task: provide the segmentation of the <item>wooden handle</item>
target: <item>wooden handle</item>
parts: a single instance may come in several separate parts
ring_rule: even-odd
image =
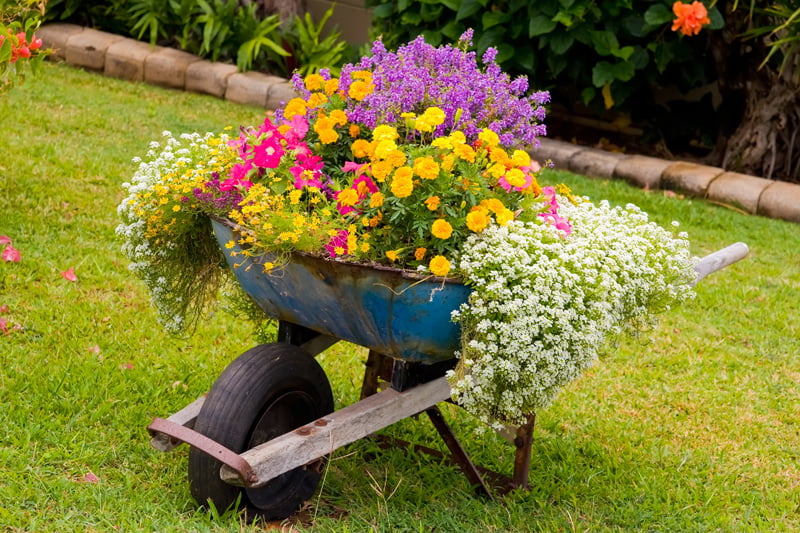
[[[694,268],[698,275],[694,283],[698,282],[708,275],[732,264],[744,258],[748,255],[749,249],[746,243],[738,242],[702,258]]]

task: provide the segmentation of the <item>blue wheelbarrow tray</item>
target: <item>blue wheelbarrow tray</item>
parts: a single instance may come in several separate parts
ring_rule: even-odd
[[[228,263],[242,288],[267,315],[275,319],[303,326],[323,334],[363,346],[389,357],[411,362],[433,363],[453,358],[460,345],[460,326],[452,321],[452,312],[466,302],[471,289],[455,278],[442,278],[380,265],[369,265],[324,258],[304,253],[292,253],[289,262],[266,272],[263,265],[276,259],[270,254],[247,258],[238,243],[240,236],[229,222],[222,220],[212,220],[213,230]],[[236,244],[230,250],[225,245],[232,241]]]

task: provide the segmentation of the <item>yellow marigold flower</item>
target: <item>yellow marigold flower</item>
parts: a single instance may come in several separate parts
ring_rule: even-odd
[[[412,179],[413,175],[413,171],[411,167],[405,166],[401,166],[394,171],[394,178],[407,179]]]
[[[495,147],[500,143],[499,138],[497,134],[491,130],[487,128],[483,128],[478,137],[486,146],[491,147]]]
[[[350,137],[355,138],[360,134],[360,128],[359,126],[355,124],[351,124],[349,127],[349,131],[348,132],[350,136]]]
[[[447,137],[438,137],[431,142],[432,146],[442,149],[452,149],[453,145],[451,139]]]
[[[376,192],[370,197],[369,208],[377,208],[382,206],[384,202],[384,195],[380,192]]]
[[[225,244],[225,247],[228,249],[232,249],[235,245],[235,243],[232,239]]]
[[[423,202],[425,203],[427,208],[431,211],[433,211],[437,210],[440,204],[440,198],[437,196],[432,196],[428,198]]]
[[[422,116],[427,118],[430,122],[437,126],[443,123],[445,119],[445,114],[442,109],[434,106],[426,109]]]
[[[348,120],[345,111],[338,109],[331,111],[329,116],[332,121],[338,126],[342,126],[347,123]]]
[[[293,225],[298,228],[302,228],[306,223],[306,217],[302,215],[298,214],[294,216],[293,221]]]
[[[373,228],[378,226],[382,220],[383,216],[381,212],[378,212],[375,216],[370,219],[369,222],[370,227],[374,227]],[[364,238],[370,237],[368,233]]]
[[[455,165],[455,155],[451,153],[443,157],[441,163],[441,168],[447,172],[451,172]]]
[[[321,89],[325,80],[318,74],[311,74],[306,76],[304,80],[305,87],[310,91],[316,91]]]
[[[329,96],[336,92],[338,90],[339,82],[338,78],[334,78],[325,81],[324,92]]]
[[[352,78],[357,80],[372,81],[372,72],[368,70],[358,70],[360,71],[355,71],[350,74]]]
[[[388,140],[393,141],[399,138],[399,135],[397,131],[394,127],[387,125],[379,125],[374,128],[372,135],[373,140],[378,141],[384,140]]]
[[[476,209],[467,214],[466,219],[467,227],[472,231],[478,233],[480,232],[488,226],[491,220],[486,211],[482,209]]]
[[[512,154],[511,159],[514,165],[520,167],[526,167],[530,165],[531,161],[530,155],[526,151],[516,149]]]
[[[355,157],[360,158],[364,158],[369,156],[373,153],[374,149],[373,144],[368,141],[364,139],[357,139],[352,143],[351,147],[351,151]]]
[[[357,203],[359,199],[358,193],[355,189],[349,188],[338,193],[337,198],[338,202],[343,205],[348,206],[353,206]]]
[[[397,252],[393,250],[388,250],[385,254],[388,259],[393,262],[397,260],[398,258],[398,254]]]
[[[415,249],[414,255],[416,260],[421,261],[424,257],[427,251],[427,249],[423,247],[420,247]]]
[[[348,96],[353,99],[357,101],[361,101],[367,96],[374,90],[374,86],[370,81],[369,83],[361,80],[355,80],[350,86],[348,90]]]
[[[460,130],[452,131],[449,137],[453,144],[462,144],[466,143],[466,138],[464,133]]]
[[[432,225],[431,230],[432,234],[436,237],[445,240],[449,238],[452,234],[452,227],[449,222],[443,219],[437,219]]]
[[[315,108],[319,107],[328,102],[328,98],[325,94],[317,92],[318,93],[312,93],[309,97],[307,104],[308,107]]]
[[[175,212],[179,212],[181,210],[181,206],[179,205],[174,205],[172,209]]]
[[[307,106],[306,101],[300,98],[294,98],[286,104],[284,109],[283,114],[286,119],[290,119],[297,115],[305,116],[307,111]]]
[[[526,176],[519,168],[514,168],[505,173],[505,177],[508,184],[514,187],[523,187],[526,183]]]
[[[431,157],[421,157],[415,159],[413,166],[414,173],[424,179],[432,180],[438,178],[440,167]]]
[[[391,172],[393,168],[389,162],[385,161],[378,161],[371,164],[370,169],[374,178],[380,182],[384,182]]]
[[[335,130],[331,129],[321,129],[319,130],[315,127],[319,136],[320,142],[323,144],[331,144],[338,140],[339,134]]]
[[[511,166],[511,160],[508,155],[506,151],[500,147],[494,147],[490,152],[490,160],[493,162],[502,164],[507,166]]]
[[[302,194],[302,190],[296,189],[289,193],[289,197],[291,205],[297,205],[299,202],[300,198]]]
[[[494,163],[488,168],[487,172],[493,177],[499,180],[505,174],[506,170],[505,164],[498,163]]]
[[[508,209],[505,209],[496,214],[496,220],[499,225],[504,226],[514,219],[514,213]]]
[[[474,163],[476,158],[476,153],[474,149],[470,146],[466,144],[456,144],[453,150],[456,156],[462,159],[471,163]]]
[[[450,262],[443,256],[437,255],[430,261],[429,266],[430,271],[433,275],[442,277],[447,275],[451,268]]]
[[[495,198],[488,198],[490,199],[485,199],[480,202],[480,206],[484,207],[490,211],[496,214],[506,209],[503,203],[499,199]]]
[[[372,156],[375,159],[385,159],[393,152],[397,150],[397,146],[394,140],[386,139],[380,139],[382,140],[375,139],[375,147]]]
[[[407,157],[405,153],[400,150],[396,149],[389,152],[386,156],[384,160],[388,163],[393,167],[400,167],[406,163]]]
[[[399,198],[404,198],[410,196],[413,190],[413,182],[410,176],[403,174],[397,175],[396,173],[392,180],[391,189],[392,194]]]

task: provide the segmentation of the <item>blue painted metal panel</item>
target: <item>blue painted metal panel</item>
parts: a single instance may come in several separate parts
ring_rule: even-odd
[[[234,267],[235,263],[242,262],[242,256],[230,257],[230,251],[242,252],[238,245],[229,251],[224,247],[226,243],[239,237],[229,226],[213,220],[214,231],[228,262],[242,287],[266,314],[276,319],[288,321],[374,350],[397,359],[430,363],[452,358],[460,343],[460,327],[451,321],[451,313],[467,300],[470,289],[461,283],[440,278],[428,278],[412,272],[378,266],[370,266],[325,259],[307,254],[294,254],[288,264],[269,273],[264,272],[262,264],[271,258],[267,255],[257,258],[249,258],[240,266]]]

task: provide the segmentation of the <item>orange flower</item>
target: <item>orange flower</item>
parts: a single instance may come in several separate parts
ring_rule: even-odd
[[[446,220],[442,219],[437,219],[432,225],[431,230],[432,234],[436,237],[444,240],[449,238],[452,234],[452,227]]]
[[[437,177],[440,169],[438,164],[430,157],[420,157],[415,159],[413,166],[414,173],[424,179],[431,180]]]
[[[467,213],[466,220],[467,227],[472,231],[478,233],[485,229],[491,221],[486,210],[479,208]]]
[[[397,260],[398,258],[398,254],[397,252],[393,250],[388,250],[385,254],[388,259],[393,262]]]
[[[392,180],[391,189],[392,194],[399,198],[404,198],[410,196],[413,190],[413,183],[411,177],[404,173],[396,173]]]
[[[683,34],[688,36],[697,35],[701,30],[703,25],[710,24],[707,10],[704,4],[696,0],[691,4],[687,4],[677,1],[673,4],[673,11],[676,16],[672,26],[673,31],[679,31]]]
[[[377,208],[382,206],[384,202],[384,195],[380,192],[376,192],[370,197],[369,208]]]
[[[432,196],[428,198],[423,202],[425,203],[427,208],[431,211],[435,211],[439,206],[441,199],[437,196]]]
[[[432,274],[436,276],[445,276],[450,270],[451,266],[449,261],[443,256],[437,255],[431,260],[429,264],[429,268]]]
[[[414,255],[416,260],[421,261],[424,257],[427,251],[427,249],[423,247],[419,247],[415,249]]]

